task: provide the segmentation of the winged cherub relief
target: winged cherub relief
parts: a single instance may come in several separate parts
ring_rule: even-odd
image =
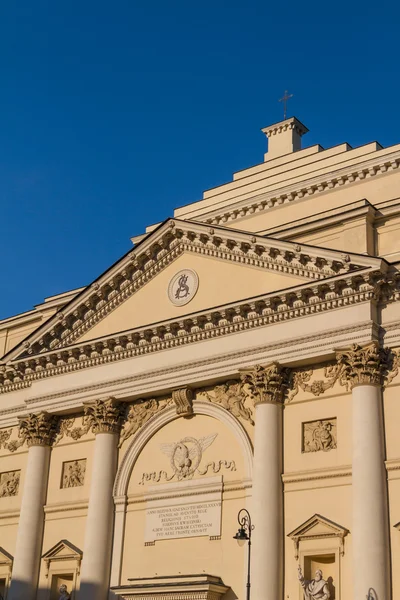
[[[174,443],[164,443],[160,445],[161,451],[169,457],[172,471],[172,475],[162,470],[158,472],[144,473],[140,482],[141,486],[147,481],[159,482],[163,479],[168,482],[174,479],[179,481],[192,479],[195,474],[206,475],[211,467],[213,473],[218,473],[223,467],[232,471],[236,471],[236,466],[234,461],[221,460],[216,463],[215,461],[209,462],[202,470],[200,467],[204,452],[214,441],[218,434],[216,433],[198,439],[191,437],[186,437]]]
[[[127,419],[121,432],[120,439],[118,446],[120,449],[124,442],[124,441],[133,435],[160,409],[164,408],[168,404],[165,402],[161,402],[155,399],[152,399],[133,404],[130,407],[127,415]]]
[[[247,421],[252,425],[254,425],[251,409],[245,406],[245,402],[248,397],[252,398],[251,392],[248,384],[231,380],[214,388],[214,396],[211,396],[207,391],[205,395],[211,401],[221,405],[222,407],[231,412],[231,414],[237,418],[241,418]]]

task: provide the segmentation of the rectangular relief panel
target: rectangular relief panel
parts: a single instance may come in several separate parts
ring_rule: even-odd
[[[18,495],[20,479],[20,470],[11,471],[0,473],[0,498],[5,497],[17,496]]]
[[[84,484],[86,468],[86,459],[80,459],[78,460],[68,461],[63,463],[62,472],[61,484],[61,488],[67,488],[83,486]]]
[[[328,419],[319,420],[302,423],[302,453],[325,451],[328,451],[337,448],[337,418],[330,418]]]

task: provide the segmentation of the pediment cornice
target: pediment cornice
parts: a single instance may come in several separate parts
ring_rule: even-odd
[[[63,374],[112,362],[183,346],[274,324],[342,308],[365,302],[376,302],[382,293],[385,279],[380,270],[370,268],[316,282],[308,282],[278,293],[271,293],[188,315],[180,319],[173,319],[88,341],[73,344],[67,347],[48,351],[18,358],[6,365],[0,366],[0,393],[12,391],[28,387],[36,380]],[[400,281],[392,281],[391,286],[397,288],[397,299],[400,299]],[[385,294],[389,293],[385,287]]]
[[[400,151],[396,150],[385,155],[364,160],[356,165],[340,168],[332,173],[316,176],[300,182],[282,187],[277,190],[257,194],[245,200],[235,202],[231,205],[226,207],[212,210],[205,209],[203,214],[199,214],[196,218],[209,224],[215,225],[224,224],[243,219],[256,213],[260,213],[283,204],[297,201],[355,183],[396,170],[400,164]]]
[[[0,547],[0,565],[12,565],[13,561],[14,560],[12,555],[6,551],[3,547]]]
[[[219,227],[212,227],[199,223],[169,219],[150,234],[133,250],[127,254],[51,318],[3,358],[4,362],[61,349],[74,344],[82,336],[143,286],[185,251],[254,267],[296,276],[315,281],[345,274],[369,267],[373,267],[385,270],[387,266],[381,259],[362,255],[342,253],[338,251],[279,240],[246,232]]]
[[[295,550],[295,558],[298,560],[300,542],[304,541],[331,538],[339,538],[340,552],[343,556],[344,550],[344,539],[350,531],[348,529],[318,514],[315,514],[310,518],[294,530],[287,535],[294,542]]]
[[[41,557],[46,560],[54,560],[58,558],[63,559],[70,558],[81,559],[83,554],[82,551],[73,544],[67,540],[61,540],[46,552]]]

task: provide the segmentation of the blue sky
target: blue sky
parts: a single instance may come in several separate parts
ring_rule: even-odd
[[[265,0],[191,1],[71,0],[65,2],[21,0],[0,4],[0,160],[1,254],[0,319],[29,309],[45,297],[89,283],[130,247],[130,236],[143,232],[146,225],[167,218],[176,206],[200,199],[203,190],[230,180],[232,172],[262,161],[266,143],[259,129],[282,118],[282,106],[277,101],[286,89],[295,94],[289,109],[311,129],[304,139],[306,146],[317,142],[326,147],[345,141],[357,146],[376,139],[386,146],[400,142],[398,33],[400,24],[400,8],[397,2],[366,3],[356,2],[269,2]]]

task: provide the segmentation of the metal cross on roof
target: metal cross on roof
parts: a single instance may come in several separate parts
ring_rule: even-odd
[[[286,89],[283,97],[279,99],[279,102],[283,102],[284,112],[284,120],[286,119],[287,111],[287,101],[294,96],[292,95],[294,94],[288,94],[288,92]]]

